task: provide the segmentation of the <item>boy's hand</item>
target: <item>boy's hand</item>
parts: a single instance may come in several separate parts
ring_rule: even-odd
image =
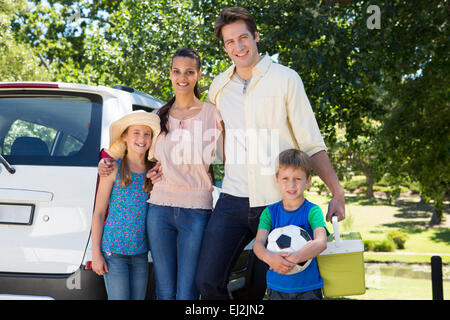
[[[148,171],[146,175],[147,178],[151,179],[152,184],[154,184],[157,182],[162,180],[162,178],[161,178],[163,174],[162,172],[161,163],[158,161],[155,166]]]
[[[294,264],[298,264],[305,261],[302,256],[301,254],[301,250],[298,251],[288,255],[286,258],[286,260]]]
[[[295,265],[296,264],[292,262],[287,260],[287,258],[291,255],[288,253],[271,253],[270,258],[268,262],[269,262],[270,269],[280,274],[285,274],[289,272]]]
[[[107,177],[108,176],[113,172],[115,160],[110,158],[104,158],[100,160],[98,166],[98,172],[99,176],[103,177]]]

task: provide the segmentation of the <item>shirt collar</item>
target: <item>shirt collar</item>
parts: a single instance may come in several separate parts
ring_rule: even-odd
[[[257,73],[264,75],[268,70],[272,62],[268,54],[267,54],[262,57],[262,58],[255,66],[252,70],[252,74],[254,75]],[[235,64],[232,64],[225,72],[226,75],[230,80],[234,74],[235,70]]]

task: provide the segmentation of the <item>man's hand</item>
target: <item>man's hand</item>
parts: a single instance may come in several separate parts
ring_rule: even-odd
[[[335,215],[338,217],[338,221],[342,221],[345,217],[345,197],[343,192],[337,195],[333,195],[333,197],[329,203],[328,207],[328,211],[326,217],[326,221],[331,221],[332,216]]]
[[[147,178],[151,179],[152,184],[154,184],[162,180],[162,174],[163,176],[161,165],[162,164],[158,161],[155,166],[148,171],[146,175]]]
[[[98,172],[99,176],[103,177],[107,177],[108,176],[113,172],[115,160],[111,158],[104,158],[100,160],[98,166]]]

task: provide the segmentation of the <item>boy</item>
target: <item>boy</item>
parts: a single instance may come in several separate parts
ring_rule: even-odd
[[[326,249],[328,231],[325,224],[322,211],[319,206],[313,204],[304,198],[304,192],[311,183],[311,167],[308,155],[300,150],[292,149],[287,149],[280,154],[278,160],[278,169],[276,175],[276,182],[283,196],[281,201],[268,206],[261,215],[257,234],[253,249],[257,257],[267,263],[270,268],[267,272],[268,299],[273,300],[313,300],[322,299],[321,289],[324,281],[320,277],[315,257]],[[308,242],[301,250],[290,254],[269,252],[265,246],[270,231],[286,225],[296,225],[307,231],[313,240]],[[312,259],[310,265],[300,273],[286,275],[295,265],[295,264]]]

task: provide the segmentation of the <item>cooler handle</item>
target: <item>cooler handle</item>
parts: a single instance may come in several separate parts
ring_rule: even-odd
[[[334,237],[336,244],[336,246],[339,246],[341,244],[341,240],[339,230],[338,221],[338,217],[336,216],[332,216],[332,223],[333,227]]]

